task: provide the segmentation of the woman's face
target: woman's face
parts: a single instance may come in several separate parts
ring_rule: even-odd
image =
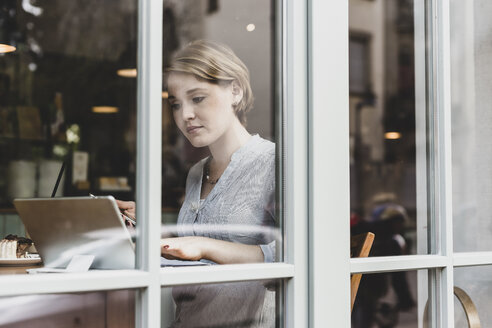
[[[168,78],[168,83],[169,101],[177,126],[191,143],[194,147],[202,147],[211,145],[225,135],[228,129],[233,126],[234,120],[238,120],[233,110],[232,104],[239,97],[233,91],[233,83],[224,86],[213,84],[199,80],[190,74],[172,72]]]

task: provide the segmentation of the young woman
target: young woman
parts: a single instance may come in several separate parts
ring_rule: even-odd
[[[177,126],[194,147],[208,147],[211,155],[195,164],[190,170],[187,178],[185,199],[178,216],[178,237],[161,239],[161,252],[164,257],[186,260],[200,260],[218,264],[264,262],[272,262],[275,258],[275,215],[275,145],[257,135],[251,135],[246,129],[246,113],[252,108],[253,97],[249,81],[249,72],[243,62],[226,46],[215,42],[200,40],[190,44],[178,53],[167,73],[168,98]],[[233,284],[192,286],[173,288],[173,295],[177,306],[174,327],[212,326],[249,327],[270,326],[274,312],[264,310],[272,305],[272,300],[265,302],[265,287],[259,281]],[[119,202],[120,208],[128,210],[124,213],[134,217],[134,203]]]

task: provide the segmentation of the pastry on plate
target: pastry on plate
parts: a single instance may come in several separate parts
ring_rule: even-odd
[[[27,249],[34,244],[31,239],[26,238],[15,235],[10,234],[0,241],[0,258],[7,259],[26,258]]]

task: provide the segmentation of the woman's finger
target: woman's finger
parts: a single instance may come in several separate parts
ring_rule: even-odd
[[[128,210],[124,210],[123,212],[124,214],[132,219],[136,220],[135,213],[134,211]]]
[[[124,210],[128,210],[135,209],[135,202],[130,201],[126,201],[116,200],[117,205],[120,209]]]
[[[163,254],[162,256],[167,259],[172,260],[178,260],[180,259],[169,254]]]

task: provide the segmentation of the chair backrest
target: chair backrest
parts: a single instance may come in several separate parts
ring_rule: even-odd
[[[351,237],[351,246],[350,257],[368,257],[375,237],[374,233],[368,232],[366,233],[359,234]],[[353,274],[351,277],[351,311],[352,311],[357,293],[359,286],[361,280],[362,274]]]

